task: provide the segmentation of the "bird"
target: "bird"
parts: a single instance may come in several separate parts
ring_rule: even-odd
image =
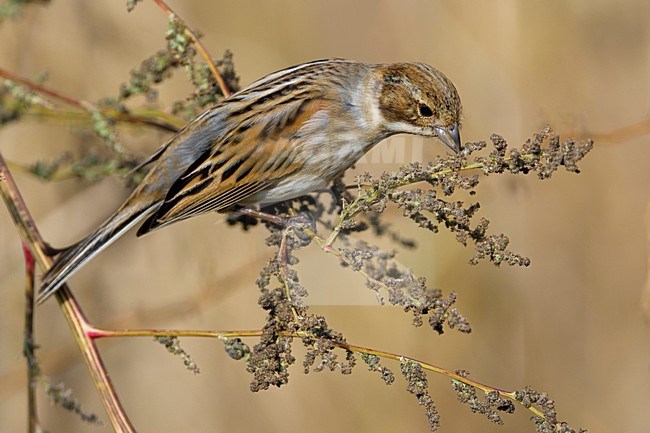
[[[251,207],[275,203],[301,196],[322,188],[349,168],[377,143],[393,135],[402,133],[437,138],[456,153],[462,150],[460,135],[462,104],[457,90],[451,80],[438,70],[424,63],[415,62],[372,64],[342,59],[323,59],[295,65],[269,74],[223,100],[191,121],[142,163],[151,167],[147,174],[117,211],[84,239],[59,253],[53,264],[42,277],[37,302],[44,302],[79,269],[139,222],[138,237],[181,220],[214,211],[227,212],[238,206]]]

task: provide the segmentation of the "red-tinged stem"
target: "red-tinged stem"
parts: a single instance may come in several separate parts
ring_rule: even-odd
[[[12,81],[22,84],[39,93],[60,101],[72,106],[80,108],[84,108],[84,103],[80,100],[46,87],[40,84],[20,76],[7,70],[0,68],[0,76]]]
[[[25,244],[26,243],[22,243],[23,252],[25,261],[26,269],[26,273],[29,275],[33,275],[35,270],[35,260],[29,249]]]
[[[128,329],[122,330],[114,330],[102,329],[94,327],[89,327],[86,333],[94,338],[137,337],[192,337],[213,338],[220,339],[238,337],[255,337],[263,335],[261,330],[238,330],[230,331],[196,330],[182,330],[160,329],[154,329],[132,330]]]
[[[263,330],[236,330],[222,331],[200,330],[169,330],[151,329],[129,330],[109,330],[92,327],[88,327],[86,333],[92,338],[139,337],[196,337],[221,339],[241,337],[258,337],[263,334]],[[509,399],[516,403],[520,404],[515,397],[515,392],[504,390],[484,384],[454,372],[417,359],[389,352],[356,345],[338,342],[333,342],[336,346],[349,351],[375,356],[396,361],[402,363],[408,361],[417,363],[424,369],[447,377],[485,392],[496,392],[501,396]],[[299,338],[306,338],[307,334],[300,332],[296,333],[282,332],[282,335]],[[543,413],[535,407],[531,406],[526,408],[538,417],[544,418]]]
[[[70,106],[89,112],[98,109],[95,105],[87,101],[81,100],[47,87],[7,70],[0,68],[0,76],[6,79],[23,85],[39,94],[64,103]],[[102,114],[110,118],[121,121],[137,124],[143,124],[172,132],[177,132],[183,124],[176,124],[175,119],[163,119],[126,113],[112,112],[115,110],[101,110]]]
[[[116,394],[100,355],[92,339],[88,338],[85,331],[88,323],[79,305],[65,284],[56,293],[56,298],[63,314],[83,355],[106,411],[115,431],[121,433],[130,433],[135,431]],[[0,153],[0,192],[24,244],[28,248],[30,253],[42,270],[48,269],[52,263],[51,257],[46,254],[45,244],[3,158]]]

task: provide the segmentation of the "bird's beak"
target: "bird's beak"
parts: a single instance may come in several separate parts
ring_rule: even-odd
[[[447,127],[439,126],[434,127],[438,138],[442,141],[451,149],[456,153],[460,153],[462,149],[459,128],[458,124],[453,124]]]

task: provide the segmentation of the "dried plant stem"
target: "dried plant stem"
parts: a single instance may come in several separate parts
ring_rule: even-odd
[[[102,115],[112,120],[136,124],[141,124],[154,127],[172,132],[176,132],[186,123],[175,117],[163,112],[152,110],[135,110],[129,113],[118,112],[116,109],[102,109],[88,101],[83,100],[64,94],[59,91],[51,89],[41,84],[20,76],[7,70],[0,68],[0,76],[6,79],[20,84],[39,94],[73,107],[83,110],[83,120],[91,120],[90,115],[85,113],[99,112]],[[80,116],[80,113],[76,111],[66,111],[58,108],[54,109],[46,107],[30,108],[30,114],[52,117],[63,117],[68,120]]]
[[[424,369],[450,378],[457,381],[481,390],[486,393],[491,392],[496,392],[501,396],[509,399],[518,404],[522,404],[515,398],[516,391],[508,391],[497,388],[481,383],[460,375],[457,373],[419,360],[392,353],[354,345],[347,344],[339,346],[354,352],[377,356],[385,359],[389,359],[397,361],[401,363],[408,361],[417,363]],[[546,418],[540,410],[533,406],[529,406],[526,409],[542,419]]]
[[[212,338],[223,340],[230,338],[259,337],[263,335],[263,330],[241,330],[219,331],[197,330],[163,330],[151,329],[129,330],[109,330],[97,328],[88,329],[88,335],[92,338],[140,337],[189,337]],[[366,354],[403,363],[409,361],[419,364],[424,369],[442,375],[480,390],[486,393],[491,392],[496,392],[501,396],[521,405],[520,401],[516,400],[514,391],[508,391],[483,384],[450,370],[445,369],[423,361],[397,354],[371,348],[335,341],[331,341],[339,348],[361,354]],[[302,331],[296,333],[283,331],[279,334],[287,337],[304,338],[311,337]],[[544,414],[535,406],[525,408],[536,416],[545,419]]]
[[[35,82],[20,76],[10,71],[0,68],[0,77],[2,77],[9,80],[26,86],[32,90],[38,93],[60,101],[72,106],[83,108],[89,102],[71,97],[60,92],[46,87],[41,84]]]
[[[191,39],[211,71],[224,97],[228,97],[232,94],[213,61],[211,56],[204,44],[200,41],[199,37],[187,26],[182,18],[173,11],[173,9],[162,0],[153,0],[161,9],[167,13],[170,19],[178,20],[184,27],[185,34]]]
[[[649,116],[639,121],[613,130],[600,133],[596,132],[572,131],[565,134],[565,135],[580,138],[590,138],[598,142],[614,144],[622,144],[627,141],[650,134],[650,116]]]
[[[135,432],[116,394],[95,344],[87,333],[88,324],[79,305],[65,284],[56,292],[56,298],[66,320],[83,355],[108,416],[116,432]],[[48,269],[52,263],[52,258],[45,253],[45,245],[25,204],[3,158],[0,153],[0,193],[23,241],[32,256],[43,270]]]
[[[295,322],[300,323],[301,319],[295,307],[292,297],[291,289],[289,284],[288,267],[289,253],[287,243],[287,227],[282,232],[281,237],[281,241],[277,257],[280,264],[280,275],[282,275],[282,282],[285,292],[286,299],[290,306]]]
[[[34,320],[34,294],[35,272],[35,262],[33,256],[25,244],[23,242],[23,249],[25,260],[25,316],[23,350],[23,354],[26,360],[27,365],[28,417],[29,433],[36,433],[42,431],[38,418],[36,394],[36,389],[40,373],[38,364],[35,357]]]

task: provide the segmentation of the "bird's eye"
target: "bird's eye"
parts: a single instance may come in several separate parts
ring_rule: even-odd
[[[419,105],[419,112],[421,116],[425,117],[429,117],[433,116],[433,112],[429,106],[423,103]]]

